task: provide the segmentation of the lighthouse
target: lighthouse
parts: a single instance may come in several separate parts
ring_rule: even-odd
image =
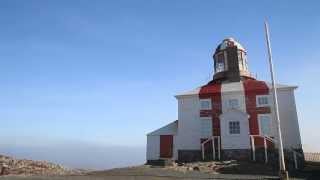
[[[147,134],[147,163],[163,162],[170,160],[188,162],[206,160],[229,160],[260,161],[266,163],[277,163],[278,136],[277,129],[277,122],[273,111],[272,86],[269,82],[264,81],[254,78],[249,70],[249,63],[246,49],[237,41],[233,38],[226,38],[221,41],[214,50],[213,59],[214,66],[212,79],[205,84],[192,90],[181,93],[175,96],[178,103],[178,116],[176,120],[154,131]],[[295,156],[303,153],[295,102],[294,91],[298,86],[277,84],[276,86],[278,93],[279,107],[283,144],[286,158],[288,162],[295,163],[298,168],[303,162],[303,156]],[[253,60],[257,62],[262,60]]]

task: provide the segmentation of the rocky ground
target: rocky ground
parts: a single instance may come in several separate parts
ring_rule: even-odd
[[[203,173],[212,174],[232,174],[230,173],[237,174],[253,174],[266,175],[273,176],[277,175],[275,167],[274,167],[260,163],[240,162],[233,160],[229,161],[210,161],[206,162],[184,163],[172,163],[172,166],[166,166],[165,169],[168,169],[177,171],[181,172],[194,171],[198,171]]]
[[[5,179],[14,180],[27,179],[42,180],[46,179],[57,180],[67,180],[71,179],[84,180],[128,180],[126,179],[143,180],[156,179],[161,180],[184,179],[262,179],[277,179],[277,176],[274,175],[271,167],[267,167],[260,164],[243,164],[244,162],[240,163],[236,161],[210,162],[180,163],[172,163],[172,165],[166,166],[157,166],[145,165],[123,168],[118,168],[102,171],[93,171],[89,172],[75,173],[71,170],[66,169],[60,166],[49,163],[39,162],[27,160],[24,160],[24,170],[19,173],[12,168],[9,174],[3,177]],[[30,165],[32,167],[25,168]],[[43,164],[46,164],[45,169]],[[255,172],[253,174],[249,171]]]
[[[69,169],[62,166],[44,161],[37,161],[22,159],[15,159],[11,157],[7,156],[0,155],[0,175],[4,176],[7,175],[19,175],[23,176],[38,175],[44,175],[48,176],[57,175],[79,175],[84,173],[84,171],[80,170]]]
[[[145,165],[123,168],[117,168],[109,170],[99,171],[88,171],[68,169],[52,163],[42,161],[22,160],[18,160],[5,156],[0,156],[0,164],[3,164],[2,172],[3,174],[0,179],[13,180],[64,180],[73,180],[71,179],[81,180],[155,180],[191,179],[254,179],[278,179],[276,167],[259,163],[230,161],[215,161],[205,162],[183,163],[172,163],[172,165],[166,166],[155,166]],[[320,163],[307,164],[305,170],[291,175],[295,179],[320,179]]]

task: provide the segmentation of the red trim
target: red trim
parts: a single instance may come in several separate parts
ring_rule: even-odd
[[[208,117],[212,116],[212,110],[200,110],[200,117]]]
[[[253,135],[258,135],[259,133],[258,114],[262,114],[269,113],[271,112],[270,107],[257,107],[256,104],[256,96],[259,95],[265,95],[269,94],[269,89],[267,85],[264,81],[252,80],[253,79],[248,79],[244,81],[243,82],[244,90],[245,92],[246,110],[250,117],[249,118],[249,124],[250,134]],[[255,143],[258,147],[263,146],[263,139],[261,138],[255,138]]]
[[[220,134],[220,123],[219,116],[222,112],[221,93],[221,85],[222,84],[213,82],[201,87],[201,88],[199,92],[199,99],[211,99],[212,109],[210,110],[201,110],[200,113],[200,117],[212,117],[212,123],[213,135],[215,136],[219,136]]]

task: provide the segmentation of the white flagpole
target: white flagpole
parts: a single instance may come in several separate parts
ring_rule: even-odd
[[[281,130],[280,119],[279,114],[278,103],[277,94],[277,90],[275,82],[275,74],[273,70],[273,64],[271,47],[270,43],[269,32],[268,24],[265,20],[265,28],[267,45],[268,49],[269,61],[270,70],[272,83],[273,97],[274,106],[274,110],[276,117],[278,133],[279,139],[278,138],[279,159],[280,171],[280,175],[282,175],[282,177],[286,178],[288,177],[285,165],[284,155],[282,139]]]

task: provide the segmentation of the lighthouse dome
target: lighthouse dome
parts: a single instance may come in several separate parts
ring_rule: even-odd
[[[248,67],[247,57],[247,53],[244,47],[238,42],[232,38],[226,38],[218,45],[213,55],[214,63],[214,70],[215,72],[213,78],[214,80],[227,81],[232,82],[239,81],[244,78],[251,77]]]
[[[236,46],[237,48],[238,49],[244,51],[246,51],[244,47],[238,42],[237,42],[234,38],[230,37],[225,39],[217,46],[216,51],[217,52],[224,50],[228,47],[232,47]]]

